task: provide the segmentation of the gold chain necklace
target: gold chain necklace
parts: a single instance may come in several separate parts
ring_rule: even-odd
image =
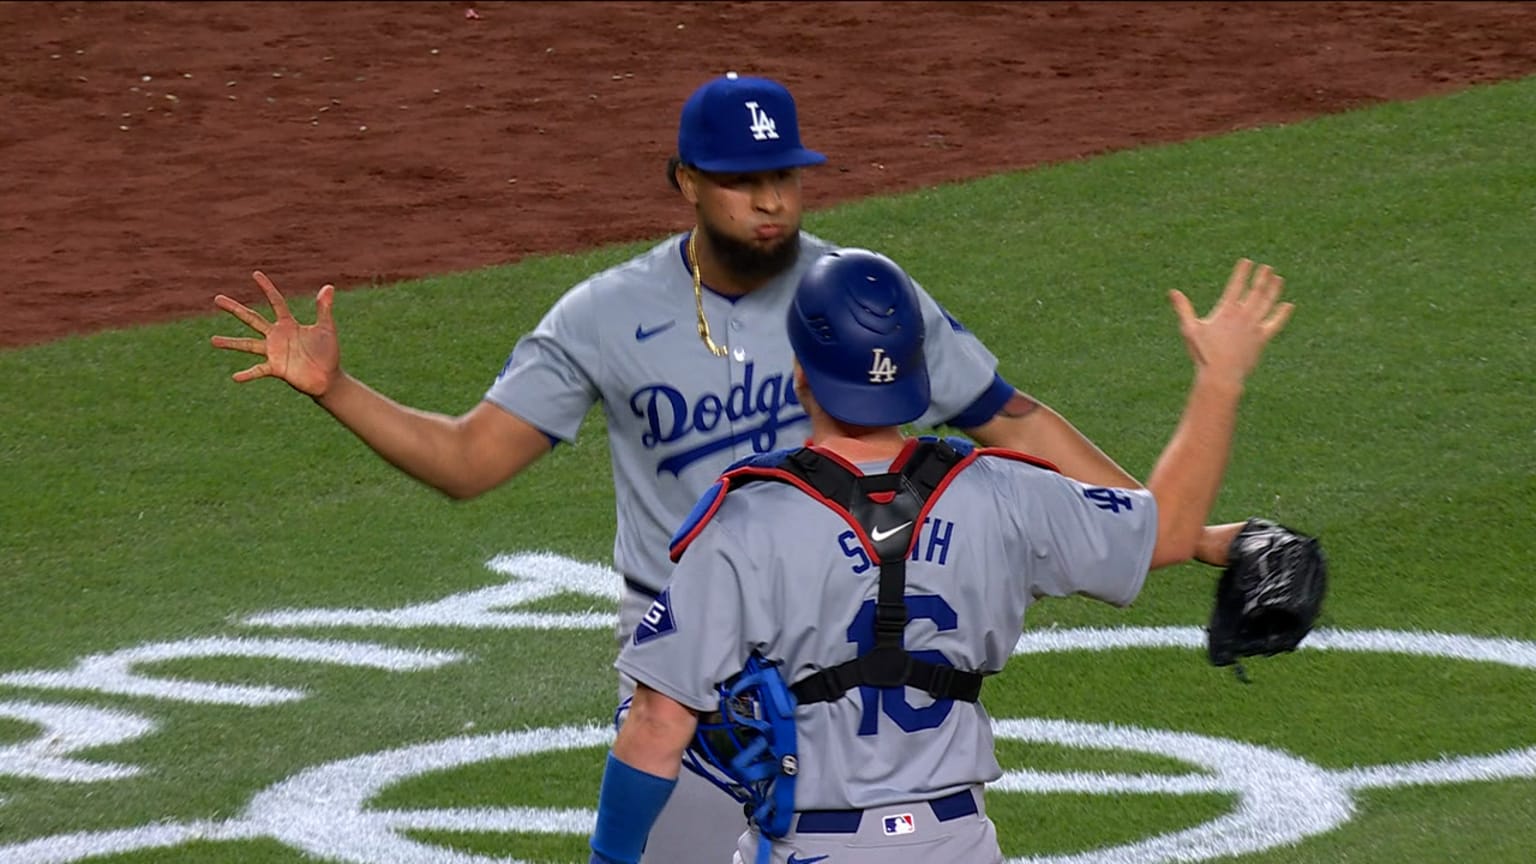
[[[698,334],[708,350],[716,357],[725,357],[728,353],[728,349],[715,343],[711,337],[710,328],[704,310],[702,296],[701,268],[697,257],[697,243],[698,229],[696,226],[690,235],[687,249],[692,278],[692,286],[696,302]]]

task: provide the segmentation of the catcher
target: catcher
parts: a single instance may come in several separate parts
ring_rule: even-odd
[[[685,763],[741,801],[751,824],[737,841],[736,864],[1001,864],[1003,856],[985,806],[984,785],[1001,777],[982,695],[986,677],[1004,668],[1035,599],[1082,595],[1124,607],[1140,593],[1149,569],[1190,560],[1219,489],[1245,381],[1293,308],[1279,301],[1283,280],[1270,269],[1240,260],[1214,310],[1201,319],[1181,291],[1170,293],[1196,373],[1182,418],[1143,489],[1085,485],[1026,455],[952,439],[904,437],[899,427],[917,417],[931,398],[919,296],[906,274],[888,257],[846,248],[821,256],[800,280],[787,316],[796,391],[812,425],[809,445],[740,460],[705,494],[674,537],[669,556],[678,564],[615,664],[638,685],[606,764],[591,847],[591,864],[635,864]],[[1229,579],[1237,605],[1231,652],[1282,650],[1298,626],[1285,615],[1315,593],[1285,580],[1294,552],[1316,548],[1269,523],[1249,522],[1238,532]]]

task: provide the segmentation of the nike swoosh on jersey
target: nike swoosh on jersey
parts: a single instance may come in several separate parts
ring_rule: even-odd
[[[911,525],[913,521],[909,521],[894,528],[884,531],[876,527],[871,529],[871,539],[875,542],[880,542],[896,534]]]
[[[648,330],[642,325],[637,325],[634,338],[638,341],[644,341],[660,333],[669,329],[675,325],[677,321],[673,320]]]
[[[815,864],[828,858],[830,856],[824,855],[816,856],[808,858],[799,858],[792,852],[787,861],[787,864]]]

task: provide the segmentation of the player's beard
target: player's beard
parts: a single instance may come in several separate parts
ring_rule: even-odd
[[[793,266],[799,255],[800,241],[798,226],[786,232],[776,244],[766,247],[731,237],[705,223],[701,226],[711,250],[723,268],[737,278],[744,281],[768,280],[781,274]]]

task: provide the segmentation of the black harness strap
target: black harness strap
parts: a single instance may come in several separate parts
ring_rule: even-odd
[[[874,627],[876,644],[871,651],[837,666],[818,671],[790,687],[800,704],[834,701],[858,686],[892,687],[911,686],[927,692],[934,698],[976,702],[984,679],[981,674],[916,659],[901,644],[909,617],[905,601],[905,565],[927,501],[964,459],[947,441],[939,440],[919,443],[899,472],[868,476],[855,475],[842,465],[806,447],[788,456],[777,469],[798,478],[851,517],[871,542],[879,558],[879,578]],[[773,479],[771,472],[751,479]]]

